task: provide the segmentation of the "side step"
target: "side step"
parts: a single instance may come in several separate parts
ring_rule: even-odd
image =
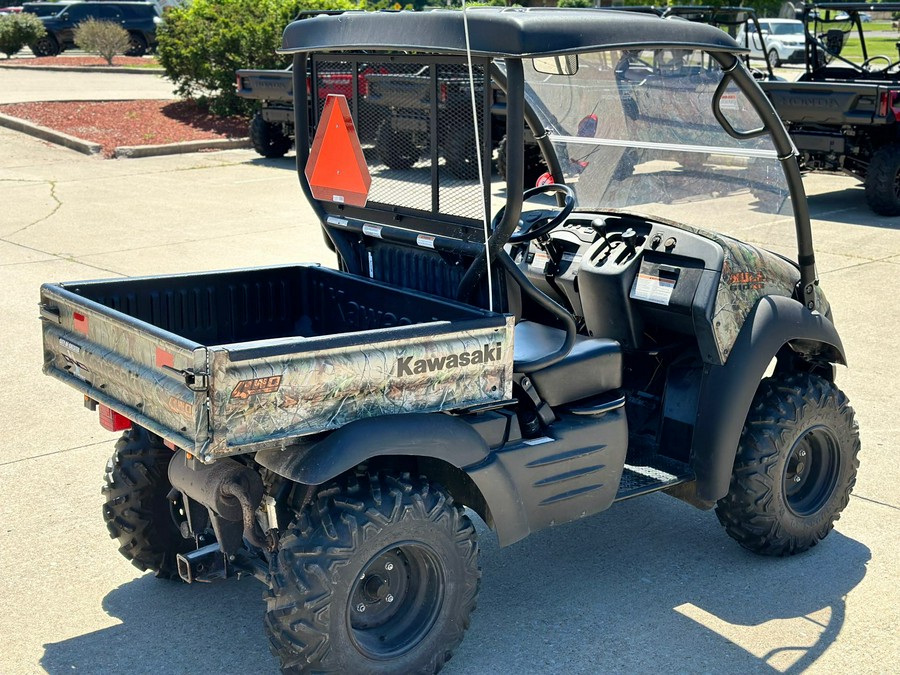
[[[694,480],[694,475],[689,465],[667,457],[656,455],[638,464],[630,464],[626,463],[615,499],[616,502],[657,491]]]

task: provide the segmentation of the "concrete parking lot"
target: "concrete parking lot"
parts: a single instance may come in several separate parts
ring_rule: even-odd
[[[99,160],[0,128],[0,373],[0,417],[7,431],[0,442],[0,624],[2,673],[277,673],[263,633],[261,586],[252,579],[209,585],[181,585],[142,575],[118,554],[102,523],[100,484],[116,436],[103,430],[74,391],[41,375],[40,329],[36,305],[41,282],[129,275],[170,273],[304,261],[332,262],[310,210],[302,200],[291,159],[267,161],[246,150],[134,160]],[[466,639],[444,671],[451,675],[474,673],[769,673],[889,673],[900,663],[900,503],[898,459],[897,336],[900,332],[900,296],[893,285],[900,270],[900,219],[883,219],[867,210],[861,189],[850,178],[815,176],[807,178],[823,287],[828,295],[851,362],[837,377],[856,408],[863,445],[858,482],[849,506],[832,534],[811,552],[788,559],[764,559],[744,551],[726,536],[713,515],[661,495],[623,503],[596,517],[540,533],[504,550],[482,527],[483,592]],[[752,242],[789,251],[793,231],[749,230],[742,235]]]

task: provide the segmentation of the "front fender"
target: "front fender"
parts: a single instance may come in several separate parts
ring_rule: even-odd
[[[770,362],[784,346],[789,344],[809,358],[816,358],[826,362],[846,364],[842,342],[831,320],[820,314],[811,312],[794,299],[780,296],[768,296],[761,299],[748,316],[725,364],[707,366],[704,372],[692,445],[694,469],[697,481],[697,497],[712,503],[727,495],[739,440],[753,398]]]

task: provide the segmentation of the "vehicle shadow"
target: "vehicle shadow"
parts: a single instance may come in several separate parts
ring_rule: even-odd
[[[103,609],[121,623],[57,643],[46,644],[40,664],[51,675],[67,673],[128,673],[132,675],[154,675],[170,673],[248,673],[276,675],[279,671],[276,661],[269,652],[262,622],[264,607],[261,597],[264,586],[252,578],[212,584],[185,584],[158,580],[147,574],[111,591],[103,600]]]
[[[799,673],[810,667],[835,641],[845,621],[845,596],[863,580],[871,554],[867,547],[835,531],[808,553],[788,558],[767,558],[747,552],[727,537],[714,516],[660,495],[617,505],[607,514],[536,534],[511,547],[499,550],[492,535],[482,538],[484,576],[478,609],[463,645],[444,672],[453,675],[468,673],[551,673],[768,672]]]
[[[811,218],[815,220],[827,221],[835,223],[894,230],[900,229],[900,218],[880,216],[872,211],[867,204],[864,190],[861,185],[849,183],[846,188],[818,194],[809,195],[807,200],[809,205]]]
[[[516,545],[502,549],[480,522],[484,579],[478,607],[465,640],[443,672],[452,675],[471,673],[560,673],[696,671],[701,672],[799,672],[814,664],[839,635],[845,619],[845,597],[864,577],[870,550],[836,531],[807,554],[774,560],[746,552],[725,535],[714,516],[660,495],[618,504],[607,514],[532,535]],[[276,660],[269,654],[262,624],[264,605],[260,599],[263,587],[253,579],[194,586],[159,581],[147,575],[111,591],[103,600],[103,609],[122,623],[47,646],[40,665],[51,675],[78,672],[180,673],[231,672],[277,673]],[[774,629],[766,623],[786,619]]]

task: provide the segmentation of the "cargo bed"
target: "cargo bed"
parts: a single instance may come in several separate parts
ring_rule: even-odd
[[[392,414],[460,409],[510,398],[512,370],[512,318],[309,264],[184,275],[48,284],[41,288],[45,371],[203,460],[284,445],[296,437],[335,428],[360,418]]]

